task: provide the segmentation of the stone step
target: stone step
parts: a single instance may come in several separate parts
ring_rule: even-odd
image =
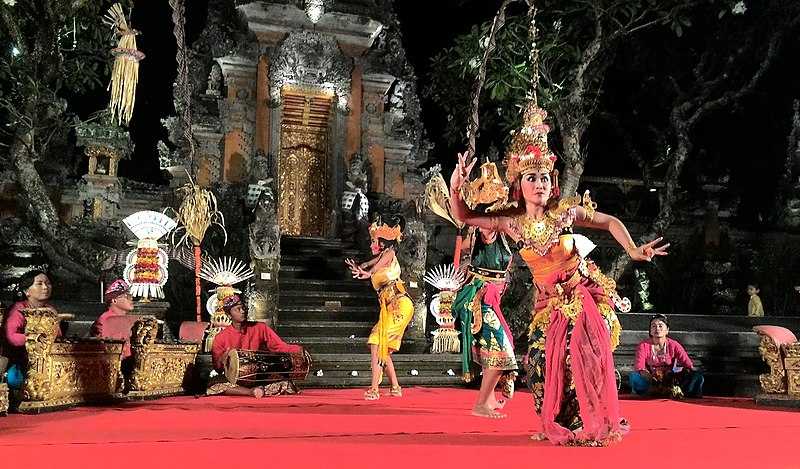
[[[60,322],[63,337],[82,338],[90,337],[91,327],[94,322],[94,319],[74,319]],[[159,333],[159,339],[170,341],[174,340],[174,336],[171,325],[166,324],[162,324]]]
[[[361,321],[283,321],[278,324],[277,331],[281,336],[307,337],[333,337],[368,336],[374,324],[373,322]]]
[[[281,266],[296,265],[334,266],[345,265],[345,260],[351,258],[358,262],[363,262],[371,256],[355,251],[321,250],[315,249],[307,249],[309,250],[281,252]]]
[[[402,386],[424,385],[429,386],[464,386],[465,384],[460,378],[461,360],[459,354],[408,354],[396,353],[391,356],[400,382]],[[371,377],[370,364],[370,355],[365,353],[354,354],[313,354],[311,371],[306,381],[302,382],[302,387],[364,387],[369,386]],[[353,376],[354,370],[358,376]]]
[[[288,336],[282,336],[283,340],[288,343],[300,344],[309,351],[312,355],[321,353],[334,354],[354,354],[363,353],[368,350],[367,341],[367,335],[362,336],[348,337],[310,337]]]
[[[367,335],[362,336],[348,337],[308,337],[286,336],[282,337],[284,341],[301,345],[313,354],[363,354],[368,352]],[[412,354],[420,354],[426,352],[429,347],[426,341],[420,340],[414,340],[405,336],[400,350],[392,356]]]
[[[306,292],[281,292],[278,304],[280,306],[301,306],[303,305],[323,307],[327,305],[331,308],[347,308],[351,306],[369,306],[373,308],[377,308],[378,302],[374,293],[366,292],[336,292],[314,291],[308,291]]]
[[[289,279],[298,280],[302,279],[323,280],[344,280],[352,277],[349,270],[344,264],[329,267],[311,264],[305,265],[291,265],[281,266],[279,273],[279,279]]]
[[[800,316],[767,316],[758,318],[754,317],[726,315],[680,314],[670,314],[668,317],[671,333],[675,331],[702,331],[706,332],[721,331],[751,331],[754,325],[774,325],[788,328],[796,333],[800,333]],[[635,313],[619,313],[618,316],[624,330],[635,330],[648,331],[651,314]]]
[[[378,321],[378,306],[346,306],[348,307],[297,305],[283,305],[278,308],[278,323],[285,321],[324,321],[335,320],[358,321]]]
[[[335,238],[309,237],[297,236],[281,236],[281,247],[304,246],[347,246],[341,239]]]
[[[321,377],[315,375],[311,375],[304,381],[298,383],[299,388],[351,388],[349,387],[365,388],[369,387],[371,383],[371,376],[367,373],[356,377],[350,376],[343,377],[339,376],[331,377],[324,375]],[[398,375],[398,379],[402,387],[421,386],[462,387],[467,385],[457,376],[404,376]],[[388,382],[385,377],[381,391],[382,394],[388,394]],[[383,398],[389,398],[384,395]]]
[[[760,386],[758,374],[735,372],[712,372],[704,371],[704,394],[711,396],[722,396],[755,397],[760,391]],[[628,378],[628,371],[618,369],[622,377],[621,390],[629,394],[630,388]]]
[[[280,277],[279,282],[280,291],[286,291],[290,290],[297,291],[303,290],[330,291],[338,291],[345,292],[349,291],[358,292],[368,292],[375,295],[374,291],[371,287],[369,282],[363,280],[349,279],[325,280],[303,279],[284,278]]]
[[[74,319],[89,320],[93,321],[103,313],[107,308],[105,304],[101,302],[82,302],[58,300],[54,300],[50,303],[59,313],[70,314],[74,315]]]
[[[282,290],[280,293],[281,298],[285,298],[293,301],[304,298],[319,300],[346,300],[353,299],[362,301],[367,300],[372,300],[377,303],[377,294],[373,291],[364,289],[355,291],[342,291],[323,289],[319,289],[299,290],[292,289],[288,290]]]
[[[711,331],[701,331],[691,332],[670,330],[669,337],[681,343],[689,352],[693,349],[700,348],[709,348],[716,349],[723,347],[727,349],[729,354],[745,351],[751,354],[758,354],[759,337],[754,332],[746,331],[729,332]],[[623,329],[620,341],[622,346],[630,345],[635,348],[641,341],[646,340],[649,336],[647,331],[639,330],[629,330]]]

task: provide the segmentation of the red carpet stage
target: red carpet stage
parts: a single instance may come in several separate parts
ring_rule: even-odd
[[[757,408],[748,400],[708,398],[691,402],[623,400],[622,411],[632,424],[632,432],[620,445],[609,448],[566,448],[529,440],[529,435],[538,429],[529,393],[518,393],[507,409],[508,419],[495,421],[468,415],[477,391],[451,388],[406,388],[404,398],[383,397],[377,402],[362,401],[362,389],[328,390],[307,390],[301,395],[261,399],[224,397],[193,398],[185,397],[122,404],[112,407],[85,407],[39,415],[12,415],[0,420],[0,468],[175,467],[211,467],[274,468],[282,467],[367,468],[400,468],[545,467],[554,469],[622,467],[629,468],[800,468],[800,411]]]

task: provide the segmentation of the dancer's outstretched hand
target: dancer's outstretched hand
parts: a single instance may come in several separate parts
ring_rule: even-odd
[[[458,163],[451,176],[450,181],[450,186],[451,190],[458,190],[468,178],[471,171],[477,161],[477,159],[470,156],[468,152],[458,153]]]
[[[660,246],[656,245],[663,240],[663,237],[659,237],[649,242],[635,248],[630,249],[628,253],[631,259],[638,261],[645,261],[650,262],[656,256],[663,256],[668,255],[667,249],[671,243],[667,243]]]
[[[351,271],[354,279],[367,279],[371,277],[371,273],[359,267],[359,268],[354,269]]]

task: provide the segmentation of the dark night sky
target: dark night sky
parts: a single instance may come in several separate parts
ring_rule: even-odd
[[[703,159],[696,158],[685,166],[690,181],[700,171],[715,173],[722,167],[731,167],[731,189],[742,196],[742,214],[753,223],[757,218],[757,214],[773,198],[773,187],[780,163],[785,154],[792,98],[800,96],[800,85],[793,75],[793,60],[800,51],[798,41],[793,39],[786,44],[777,63],[756,92],[737,107],[715,115],[697,130],[697,145],[706,149]],[[134,159],[121,163],[121,175],[146,182],[166,182],[159,170],[155,146],[158,140],[167,138],[160,120],[173,113],[172,85],[175,75],[175,41],[172,35],[171,11],[167,2],[136,1],[131,23],[143,33],[138,38],[138,46],[147,56],[141,65],[135,112],[130,128],[136,147]],[[491,19],[500,1],[478,0],[439,0],[424,3],[424,14],[418,1],[400,0],[395,3],[401,23],[406,51],[424,87],[431,57],[442,48],[450,45],[455,36],[468,31],[473,24]],[[585,175],[640,177],[638,171],[621,151],[619,143],[602,124],[591,127],[589,138],[592,153]],[[604,101],[618,112],[634,112],[638,104],[629,102],[628,89],[644,75],[633,75],[625,68],[623,51],[620,66],[609,73]],[[436,145],[431,156],[433,160],[442,160],[446,167],[452,165],[451,156],[456,150],[437,140],[444,118],[431,103],[423,100],[423,118],[429,137]],[[190,41],[197,36],[205,20],[206,0],[187,1],[187,35]],[[79,103],[76,109],[83,116],[107,105],[107,94],[99,92]],[[657,37],[648,40],[664,40]]]

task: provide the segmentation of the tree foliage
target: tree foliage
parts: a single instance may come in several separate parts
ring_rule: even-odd
[[[62,224],[40,171],[45,164],[63,165],[71,154],[67,142],[73,119],[73,110],[67,105],[99,89],[107,80],[111,59],[108,50],[115,44],[113,31],[102,25],[102,15],[113,2],[108,1],[70,0],[1,0],[0,5],[0,117],[3,121],[1,143],[9,148],[4,166],[12,168],[19,193],[20,216],[25,218],[27,226],[40,238],[42,247],[52,263],[71,275],[89,279],[96,278],[102,255],[83,240],[80,235]]]
[[[589,118],[595,110],[598,95],[602,92],[605,73],[619,46],[636,34],[658,25],[667,25],[678,35],[692,23],[688,15],[689,3],[682,1],[564,1],[549,0],[537,2],[536,24],[538,32],[539,79],[538,98],[543,108],[554,111],[562,107],[565,112],[580,113]],[[482,92],[481,129],[494,144],[500,144],[511,129],[518,127],[521,116],[518,110],[530,93],[532,69],[530,61],[529,21],[525,10],[510,12],[505,25],[497,34],[495,51],[488,64],[487,77]],[[427,96],[444,111],[447,119],[445,137],[450,145],[457,145],[463,141],[470,94],[491,25],[491,21],[475,26],[467,33],[456,38],[453,45],[437,53],[432,59],[432,70]]]
[[[0,3],[0,114],[4,122],[2,142],[9,145],[20,129],[33,132],[33,140],[29,150],[33,158],[47,157],[49,148],[55,137],[65,138],[71,121],[71,111],[67,103],[80,99],[104,86],[110,74],[111,57],[109,51],[116,41],[113,31],[102,24],[102,15],[113,2],[108,0],[99,1],[77,0],[5,0]]]

